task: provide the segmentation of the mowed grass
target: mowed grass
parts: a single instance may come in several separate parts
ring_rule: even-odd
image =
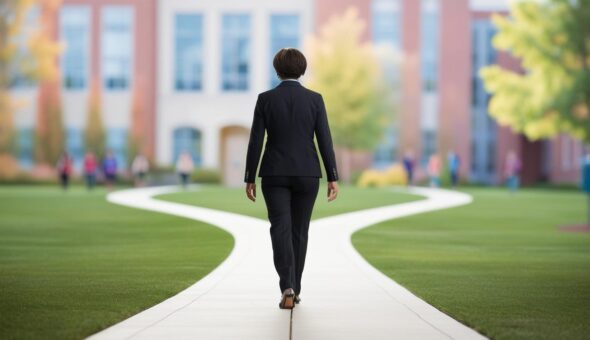
[[[512,196],[502,189],[465,189],[476,198],[471,205],[385,222],[356,232],[352,238],[353,244],[370,263],[414,293],[448,314],[494,339],[587,339],[590,335],[590,234],[566,233],[558,230],[557,226],[584,222],[586,217],[586,196],[575,191],[543,190],[536,189],[524,190]]]
[[[406,202],[423,199],[421,196],[413,195],[388,188],[360,188],[353,186],[340,184],[337,200],[327,202],[327,187],[325,179],[321,179],[318,194],[315,202],[311,219],[315,219],[347,212]],[[246,197],[245,188],[229,188],[211,185],[203,185],[196,191],[189,191],[178,193],[159,195],[158,199],[228,211],[259,218],[267,219],[267,209],[260,183],[256,184],[256,202],[251,201]]]
[[[227,233],[215,227],[191,220],[118,206],[106,202],[103,189],[89,194],[83,188],[76,188],[65,194],[55,187],[0,187],[0,339],[78,339],[89,335],[158,303],[186,288],[207,274],[226,258],[233,247],[233,238]]]

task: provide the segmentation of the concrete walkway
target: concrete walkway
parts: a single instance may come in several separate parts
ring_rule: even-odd
[[[482,335],[467,327],[420,299],[367,263],[351,245],[350,236],[356,230],[384,221],[410,215],[467,204],[473,200],[469,195],[441,189],[413,188],[408,192],[424,196],[424,200],[352,212],[311,221],[307,258],[302,281],[301,302],[293,311],[278,309],[280,294],[277,275],[272,262],[272,252],[268,221],[242,215],[205,208],[157,200],[153,196],[177,191],[179,187],[157,187],[119,191],[110,194],[107,199],[112,203],[194,219],[215,225],[231,233],[235,239],[235,246],[228,258],[207,276],[180,293],[146,310],[94,335],[90,339],[319,339],[486,339]]]

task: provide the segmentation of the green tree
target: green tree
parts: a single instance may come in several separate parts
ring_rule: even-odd
[[[306,48],[309,53],[310,72],[308,78],[308,87],[322,94],[325,102],[334,144],[343,147],[343,159],[344,173],[350,173],[350,158],[347,151],[354,149],[359,150],[373,150],[382,139],[385,127],[391,122],[393,109],[388,83],[382,75],[380,67],[381,63],[372,44],[361,42],[366,23],[359,18],[356,8],[350,7],[342,15],[332,17],[321,29],[318,35],[309,37],[306,42]]]
[[[586,143],[590,142],[590,2],[583,0],[558,0],[536,1],[529,0],[511,3],[510,17],[495,15],[493,21],[499,30],[492,43],[498,49],[508,51],[520,60],[525,73],[521,74],[504,69],[496,65],[483,68],[480,72],[486,88],[493,96],[489,104],[489,113],[502,125],[510,126],[513,130],[523,133],[531,139],[547,138],[564,131]]]
[[[85,144],[86,151],[93,151],[98,158],[102,158],[105,153],[106,138],[100,108],[100,92],[98,83],[94,80],[90,95],[88,110],[84,134]]]

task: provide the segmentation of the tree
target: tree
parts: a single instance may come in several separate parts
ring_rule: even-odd
[[[56,163],[64,149],[65,143],[65,133],[63,125],[62,110],[60,98],[57,88],[54,84],[45,84],[46,89],[44,90],[40,102],[44,104],[39,108],[40,112],[35,130],[35,158],[38,164],[54,165]]]
[[[142,120],[143,116],[142,107],[142,101],[140,84],[144,84],[143,83],[140,75],[137,79],[133,88],[133,93],[131,113],[131,126],[127,140],[127,159],[129,167],[130,168],[133,161],[138,154],[144,152],[144,133],[142,127]]]
[[[392,102],[387,90],[387,84],[380,71],[380,63],[372,44],[360,42],[366,23],[358,17],[357,9],[351,6],[341,16],[333,16],[321,29],[318,36],[310,36],[306,42],[306,48],[309,53],[310,72],[308,79],[308,87],[322,94],[326,107],[334,144],[344,148],[343,159],[344,173],[349,173],[350,163],[348,151],[353,149],[362,150],[373,150],[382,139],[385,126],[390,122],[387,113],[392,112]]]
[[[98,158],[102,158],[105,153],[106,137],[101,115],[100,104],[101,101],[100,96],[100,87],[96,79],[92,84],[88,108],[88,113],[84,132],[85,146],[86,150],[94,152]]]
[[[49,16],[39,15],[38,25],[27,25],[26,19],[27,15],[31,14],[34,8],[38,8],[40,14],[55,11],[60,1],[56,0],[5,0],[0,3],[0,62],[0,154],[7,155],[15,151],[14,142],[14,111],[18,104],[13,99],[10,94],[10,88],[17,81],[39,82],[52,81],[57,78],[57,69],[55,61],[56,57],[61,51],[61,46],[52,39],[48,33],[47,22],[41,19]],[[49,143],[52,147],[63,142],[63,129],[59,126],[55,131],[56,140]],[[59,105],[48,109],[52,116],[61,116]]]
[[[493,45],[498,49],[508,51],[520,60],[525,74],[518,74],[504,69],[496,65],[483,68],[480,73],[486,88],[493,96],[489,104],[489,113],[502,125],[510,126],[513,130],[523,133],[532,140],[551,137],[563,131],[588,144],[590,143],[590,2],[582,0],[559,0],[529,1],[512,2],[510,9],[511,17],[494,16],[493,21],[499,30],[493,41]]]

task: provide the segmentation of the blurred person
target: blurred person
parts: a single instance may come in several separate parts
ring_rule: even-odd
[[[88,190],[92,190],[96,184],[97,168],[98,167],[97,160],[93,152],[86,152],[83,163],[85,182]]]
[[[64,151],[61,155],[56,165],[59,176],[61,187],[65,190],[67,190],[69,186],[69,182],[72,171],[72,160],[67,151]]]
[[[432,154],[429,159],[428,166],[428,172],[430,179],[430,186],[433,187],[440,187],[440,181],[441,163],[442,163],[439,155],[437,154]]]
[[[112,190],[113,186],[117,179],[117,161],[112,151],[108,150],[103,160],[102,165],[102,169],[104,174],[107,187],[108,191]]]
[[[450,151],[449,151],[447,159],[450,178],[452,187],[456,187],[458,183],[459,179],[460,159],[458,154],[452,150]]]
[[[131,169],[135,182],[135,186],[144,186],[145,182],[144,181],[146,175],[149,169],[149,163],[147,159],[144,155],[140,153],[134,159],[132,163]]]
[[[407,180],[407,185],[413,185],[414,171],[415,165],[415,161],[413,153],[411,150],[407,150],[405,154],[402,161],[407,177],[408,181]]]
[[[180,177],[181,183],[184,189],[186,188],[189,182],[189,180],[194,168],[192,157],[188,152],[184,151],[180,155],[177,161],[176,166],[176,170]]]
[[[507,181],[507,185],[509,189],[512,193],[518,189],[519,185],[519,175],[521,168],[521,162],[516,153],[512,149],[506,154],[505,168],[504,168]]]
[[[279,309],[292,309],[300,301],[301,281],[306,255],[310,220],[317,195],[322,174],[318,157],[315,151],[313,137],[315,133],[327,177],[327,202],[336,199],[338,191],[338,175],[330,130],[325,105],[321,94],[308,89],[299,82],[299,78],[305,73],[307,63],[304,55],[296,48],[283,48],[277,52],[273,60],[273,65],[281,82],[274,88],[259,94],[255,105],[247,154],[244,180],[247,198],[256,202],[256,172],[261,155],[265,131],[269,133],[258,176],[262,177],[261,184],[270,224],[270,231],[273,253],[273,262],[279,278],[279,287],[281,294]]]

